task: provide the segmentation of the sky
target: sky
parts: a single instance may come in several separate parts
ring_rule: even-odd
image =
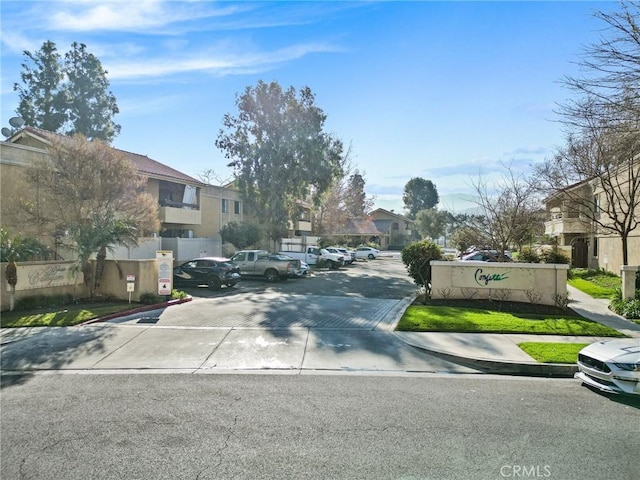
[[[367,194],[373,197],[375,207],[403,213],[402,192],[409,179],[419,177],[433,181],[440,196],[439,208],[459,212],[475,206],[472,200],[477,183],[498,184],[508,165],[515,174],[527,174],[535,164],[552,157],[555,149],[562,146],[565,133],[555,111],[571,94],[562,84],[562,77],[580,74],[578,63],[587,45],[599,42],[605,25],[592,15],[597,11],[618,11],[618,2],[549,1],[515,2],[491,1],[381,1],[231,2],[197,1],[4,0],[0,3],[1,33],[1,126],[8,126],[20,101],[12,86],[19,81],[25,51],[35,52],[49,39],[63,56],[74,42],[82,43],[101,61],[120,110],[114,119],[123,128],[111,145],[126,151],[144,155],[196,178],[211,168],[220,180],[232,178],[226,157],[215,145],[225,114],[237,115],[236,96],[260,80],[298,89],[308,86],[327,117],[325,129],[350,147],[352,165],[364,174]]]

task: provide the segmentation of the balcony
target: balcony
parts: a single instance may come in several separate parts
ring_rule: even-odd
[[[201,225],[202,221],[201,216],[201,212],[199,209],[170,206],[161,206],[159,209],[160,222],[164,224]]]
[[[545,235],[555,236],[567,234],[586,234],[591,232],[590,221],[586,218],[576,217],[578,218],[558,218],[545,222]]]
[[[312,230],[312,225],[310,221],[300,220],[298,220],[294,222],[289,221],[288,224],[289,229],[291,230],[303,232],[311,232]]]

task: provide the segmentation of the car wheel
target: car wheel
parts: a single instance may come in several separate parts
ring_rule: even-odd
[[[277,282],[280,278],[278,273],[276,270],[270,269],[265,272],[265,276],[268,282]]]
[[[221,282],[219,278],[215,277],[211,277],[209,280],[208,285],[212,290],[219,290],[221,287]]]
[[[374,254],[370,253],[369,255],[368,253],[368,258],[369,260],[373,260],[375,258]]]

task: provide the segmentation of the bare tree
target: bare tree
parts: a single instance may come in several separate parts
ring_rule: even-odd
[[[478,237],[486,238],[491,243],[490,247],[500,251],[502,255],[513,246],[520,246],[524,239],[530,238],[532,230],[535,226],[532,221],[535,213],[540,210],[540,204],[535,187],[530,181],[516,174],[510,166],[505,165],[505,172],[502,177],[501,181],[490,184],[486,179],[480,178],[474,185],[478,199],[477,204],[481,208],[485,222],[473,224],[478,231]]]
[[[24,172],[31,191],[25,191],[25,196],[18,199],[30,221],[36,222],[53,232],[62,230],[66,231],[74,242],[87,285],[92,276],[89,260],[94,253],[98,261],[93,289],[99,286],[106,251],[119,244],[135,244],[138,237],[144,236],[145,232],[156,232],[159,226],[157,201],[144,190],[146,179],[139,174],[123,152],[112,148],[101,140],[87,141],[83,135],[68,137],[51,135],[49,139],[51,143],[48,156],[31,164]],[[38,202],[33,202],[32,191],[38,191]]]
[[[577,211],[594,233],[620,235],[624,265],[628,262],[628,237],[638,226],[640,213],[640,2],[622,1],[619,10],[611,13],[598,11],[594,16],[603,21],[605,27],[598,43],[586,47],[582,58],[578,63],[583,73],[577,77],[565,77],[563,83],[575,96],[560,106],[561,121],[567,129],[566,145],[558,149],[556,155],[535,169],[541,190],[550,198],[554,198]]]
[[[554,196],[579,213],[587,225],[593,226],[596,233],[620,235],[624,266],[628,264],[628,237],[640,225],[640,131],[636,131],[609,130],[579,137],[569,136],[565,147],[559,150],[554,158],[537,167],[536,172],[540,188],[550,197]]]
[[[618,125],[617,120],[620,111],[631,110],[637,117],[640,113],[640,94],[637,89],[640,84],[640,3],[621,1],[620,10],[610,13],[599,11],[593,15],[604,23],[604,28],[599,42],[585,47],[581,59],[576,63],[580,68],[581,76],[564,76],[562,84],[577,95],[563,104],[557,112],[562,116],[562,121],[570,127],[591,127],[594,118],[598,118],[598,123],[602,126],[614,127]]]

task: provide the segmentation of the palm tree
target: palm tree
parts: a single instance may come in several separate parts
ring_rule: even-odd
[[[137,229],[133,221],[126,219],[118,219],[111,211],[104,214],[93,214],[91,218],[84,222],[73,225],[69,230],[69,234],[74,240],[78,255],[79,269],[83,272],[85,285],[90,287],[90,294],[93,296],[100,283],[104,270],[107,251],[113,251],[113,247],[117,245],[137,245]],[[90,257],[96,254],[96,268],[94,277]]]

